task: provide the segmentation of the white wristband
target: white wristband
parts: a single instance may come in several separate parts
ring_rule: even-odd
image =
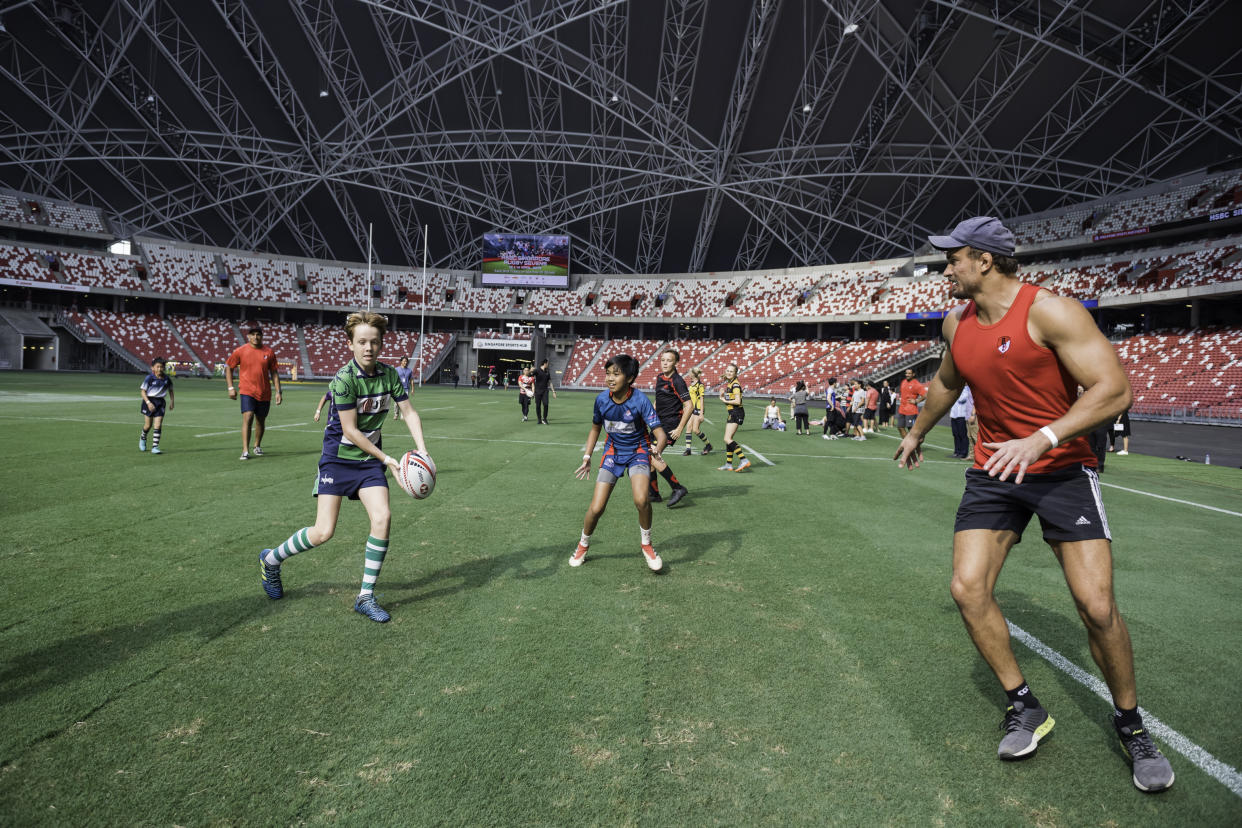
[[[582,458],[585,461],[590,460],[590,459],[592,455],[590,454],[584,454]]]
[[[393,460],[389,455],[385,454],[382,462],[386,465],[392,464]]]
[[[1050,441],[1052,449],[1058,446],[1060,442],[1054,432],[1047,426],[1043,426],[1038,430]]]

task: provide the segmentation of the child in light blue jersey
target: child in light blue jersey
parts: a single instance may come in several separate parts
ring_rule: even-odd
[[[261,551],[262,587],[270,599],[282,598],[281,564],[289,557],[327,542],[334,534],[343,497],[361,501],[370,519],[370,531],[366,544],[362,586],[353,609],[379,624],[389,620],[390,614],[377,604],[373,589],[388,549],[391,517],[386,474],[388,466],[396,472],[399,462],[383,451],[381,429],[393,400],[420,454],[427,454],[419,415],[412,407],[395,369],[379,360],[388,319],[370,311],[350,314],[345,326],[353,359],[339,370],[330,387],[331,407],[313,493],[317,498],[316,524],[299,530],[276,548]]]
[[[160,356],[151,361],[151,370],[140,386],[141,401],[140,412],[145,419],[139,442],[139,450],[146,452],[148,433],[151,437],[151,453],[155,455],[162,454],[160,447],[163,420],[165,413],[165,398],[167,398],[167,407],[170,412],[175,406],[172,378],[165,374],[166,361]]]
[[[586,513],[580,542],[568,563],[576,568],[585,561],[592,533],[605,509],[615,483],[629,472],[634,503],[638,511],[642,552],[645,562],[652,571],[659,571],[664,564],[651,543],[652,511],[649,498],[650,464],[653,457],[658,458],[669,438],[647,396],[632,387],[639,372],[639,362],[628,354],[619,354],[605,362],[605,379],[609,390],[600,393],[595,400],[592,426],[585,445],[583,459],[575,474],[578,479],[586,479],[593,451],[602,429],[607,435],[603,456],[592,500]],[[655,447],[651,446],[651,435],[656,437]]]

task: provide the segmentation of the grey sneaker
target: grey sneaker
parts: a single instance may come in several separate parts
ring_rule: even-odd
[[[1039,740],[1051,731],[1056,721],[1041,707],[1027,707],[1021,701],[1010,704],[1000,727],[1006,731],[998,749],[998,757],[1003,760],[1017,760],[1029,757],[1036,752]]]
[[[1132,779],[1135,786],[1143,792],[1161,792],[1171,787],[1175,779],[1175,775],[1170,763],[1164,756],[1142,725],[1133,728],[1125,727],[1116,727],[1123,752],[1131,760],[1133,773]]]
[[[256,445],[253,450],[253,455],[257,457],[259,456],[263,456],[263,451],[260,446]]]

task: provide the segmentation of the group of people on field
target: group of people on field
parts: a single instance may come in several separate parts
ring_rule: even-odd
[[[1034,517],[1059,564],[1087,633],[1089,649],[1112,696],[1111,724],[1140,791],[1165,791],[1175,782],[1173,768],[1150,737],[1139,709],[1131,640],[1114,595],[1111,535],[1088,433],[1109,428],[1125,441],[1132,393],[1115,351],[1081,303],[1019,280],[1013,234],[995,217],[977,217],[960,222],[949,235],[929,238],[947,256],[944,274],[959,305],[948,312],[942,325],[946,349],[934,377],[924,385],[909,370],[895,394],[883,383],[828,383],[823,436],[862,439],[894,414],[901,442],[892,458],[902,470],[922,466],[922,445],[932,427],[949,414],[958,456],[968,456],[972,425],[978,430],[964,488],[954,519],[950,592],[971,639],[1006,698],[998,758],[1013,761],[1031,757],[1056,723],[1018,666],[995,587],[1007,557]],[[333,536],[343,499],[361,500],[369,519],[361,587],[353,609],[375,622],[391,617],[375,600],[374,587],[389,548],[390,514],[386,473],[400,466],[383,448],[381,429],[394,405],[419,453],[427,454],[420,418],[409,402],[409,376],[379,360],[388,319],[374,312],[350,313],[343,329],[353,358],[336,373],[322,402],[331,404],[313,492],[317,499],[315,521],[259,554],[262,590],[271,600],[283,597],[282,567],[290,557],[323,544]],[[586,562],[594,531],[617,481],[628,475],[638,517],[641,555],[653,572],[666,568],[652,541],[652,502],[660,500],[659,477],[671,485],[670,507],[689,493],[662,455],[684,435],[687,455],[697,434],[706,456],[713,449],[701,430],[705,386],[697,370],[688,385],[677,369],[679,354],[673,348],[662,352],[654,404],[634,387],[640,363],[628,354],[613,355],[605,364],[606,389],[597,395],[576,478],[587,479],[600,437],[605,440],[571,568]],[[232,376],[236,368],[243,415],[243,460],[259,455],[268,405],[282,401],[275,359],[256,325],[247,332],[248,343],[230,357],[226,374],[230,398],[240,396]],[[735,435],[746,417],[737,365],[729,365],[717,395],[726,412],[723,471],[743,471],[751,464]],[[158,359],[142,387],[144,424],[140,447],[158,451],[165,396],[171,411],[172,385]],[[788,401],[797,434],[809,434],[808,388],[800,381]],[[538,373],[531,371],[523,396],[523,418],[539,392]],[[546,407],[536,417],[546,424]]]

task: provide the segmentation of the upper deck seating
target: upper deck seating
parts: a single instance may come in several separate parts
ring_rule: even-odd
[[[47,254],[42,251],[0,243],[0,275],[8,278],[57,283],[56,277],[49,268]]]
[[[267,257],[254,257],[231,254],[222,254],[222,261],[231,278],[233,295],[256,302],[275,303],[289,303],[302,301],[303,297],[296,289],[297,265],[293,262]]]
[[[73,252],[65,251],[52,253],[59,261],[61,278],[65,283],[133,291],[143,291],[143,286],[134,269],[134,261],[127,258],[83,252]]]
[[[149,264],[147,278],[152,290],[158,293],[186,296],[225,296],[229,293],[220,284],[214,253],[186,248],[180,248],[153,242],[144,242],[143,246]]]
[[[707,318],[719,316],[729,296],[737,292],[746,279],[745,275],[731,278],[707,279],[681,279],[670,281],[664,289],[666,297],[661,308],[653,309],[649,315],[659,317],[692,318]]]

